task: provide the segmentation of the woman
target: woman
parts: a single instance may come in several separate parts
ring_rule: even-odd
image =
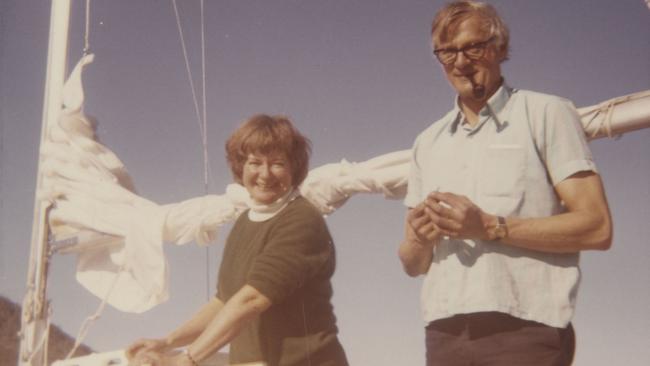
[[[227,158],[235,180],[246,188],[251,198],[251,209],[243,213],[234,225],[227,240],[219,273],[217,295],[190,319],[164,338],[139,340],[127,348],[127,357],[137,364],[152,363],[166,365],[194,365],[230,343],[230,364],[249,364],[275,366],[348,366],[344,351],[337,338],[336,320],[330,300],[332,295],[331,279],[335,266],[335,254],[331,237],[321,214],[307,200],[300,196],[297,188],[307,175],[310,150],[309,141],[296,130],[287,118],[279,116],[256,115],[248,120],[233,133],[226,145]],[[164,352],[187,345],[183,353],[167,356]]]

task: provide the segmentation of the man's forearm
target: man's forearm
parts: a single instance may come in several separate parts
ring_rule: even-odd
[[[433,248],[439,239],[439,233],[437,229],[430,219],[427,209],[423,203],[409,210],[406,217],[404,231],[404,238],[399,247],[398,251],[398,255],[405,271],[409,276],[415,277],[419,275],[427,273],[433,257]]]
[[[600,178],[597,174],[590,172],[581,172],[560,183],[554,187],[567,208],[566,213],[544,218],[507,218],[509,234],[503,241],[508,244],[548,252],[575,252],[583,250],[605,250],[610,247],[612,238],[612,223],[609,209]]]
[[[611,244],[611,221],[608,217],[597,214],[584,212],[569,212],[564,214],[543,218],[531,218],[525,219],[513,217],[507,218],[508,233],[507,237],[500,240],[505,244],[546,252],[561,253],[575,252],[585,250],[607,250]]]
[[[403,266],[405,272],[410,276],[414,277],[427,273],[433,258],[433,250],[431,246],[418,243],[408,239],[404,239],[400,245],[399,248],[398,254]]]
[[[561,182],[555,186],[556,192],[566,208],[566,213],[540,218],[529,218],[507,217],[506,221],[508,234],[500,239],[502,243],[545,252],[564,253],[594,249],[605,250],[610,247],[612,235],[612,224],[609,209],[600,178],[595,172],[579,172]],[[466,197],[447,192],[432,192],[427,199],[427,204],[433,210],[432,221],[441,228],[442,234],[453,238],[491,240],[495,239],[494,231],[497,221],[497,216],[486,213]]]

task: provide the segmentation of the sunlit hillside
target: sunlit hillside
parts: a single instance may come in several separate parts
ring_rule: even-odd
[[[21,309],[19,305],[14,303],[0,295],[0,365],[5,366],[12,366],[17,364],[19,348],[19,342],[18,333],[20,329],[20,325]],[[56,326],[52,326],[50,332],[48,354],[50,364],[57,360],[63,360],[74,344],[74,338],[66,334]],[[77,356],[85,355],[91,353],[92,349],[82,344],[78,349],[75,354]]]

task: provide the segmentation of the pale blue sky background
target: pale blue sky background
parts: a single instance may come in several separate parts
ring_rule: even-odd
[[[453,94],[429,49],[429,22],[442,0],[272,1],[206,1],[208,114],[211,167],[214,173],[209,192],[221,193],[230,179],[223,157],[223,141],[241,120],[257,112],[287,113],[313,142],[312,166],[340,160],[362,161],[383,153],[408,148],[417,134],[451,107]],[[86,70],[87,112],[99,118],[101,139],[117,153],[129,169],[141,195],[160,203],[175,202],[203,194],[200,140],[171,1],[94,0],[92,4],[91,45],[97,60]],[[650,13],[643,0],[492,0],[511,28],[512,59],[504,65],[504,73],[511,86],[561,95],[584,107],[613,97],[650,88]],[[611,251],[585,253],[582,258],[583,277],[575,321],[578,340],[577,365],[648,365],[650,356],[650,129],[590,144],[605,183],[615,223],[615,238]],[[334,299],[343,343],[353,365],[422,365],[424,360],[423,331],[418,306],[420,280],[403,275],[396,253],[405,210],[400,201],[388,201],[379,196],[357,196],[327,220],[339,250]],[[49,2],[4,0],[0,4],[0,219],[0,294],[22,301],[29,249],[49,20]],[[109,309],[91,330],[86,342],[100,351],[117,349],[136,337],[162,335],[188,316],[206,299],[206,250],[192,245],[166,248],[171,264],[171,300],[140,317]],[[50,294],[54,308],[54,322],[73,335],[99,302],[74,282],[74,257],[57,257],[52,264]],[[179,1],[194,74],[200,75],[199,1]],[[70,66],[81,56],[85,0],[73,2]],[[224,234],[209,251],[209,286],[213,287]]]

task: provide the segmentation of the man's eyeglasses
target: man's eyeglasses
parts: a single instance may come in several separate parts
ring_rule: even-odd
[[[487,47],[496,37],[492,37],[487,40],[480,42],[473,43],[459,49],[451,47],[447,48],[435,49],[433,52],[439,61],[444,65],[449,65],[455,62],[458,55],[461,51],[468,59],[476,61],[483,57],[485,53]]]

